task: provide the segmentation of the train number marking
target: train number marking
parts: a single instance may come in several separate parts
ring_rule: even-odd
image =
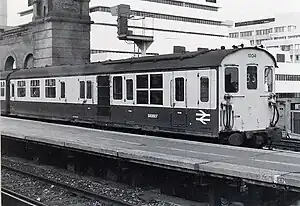
[[[158,114],[148,114],[148,118],[155,119],[157,119],[158,118]]]
[[[256,58],[256,54],[252,53],[249,53],[248,56],[248,58]]]
[[[201,110],[199,110],[199,114],[197,111],[196,116],[196,121],[200,121],[202,124],[206,125],[208,121],[209,122],[211,121],[210,116],[210,114],[208,114]]]

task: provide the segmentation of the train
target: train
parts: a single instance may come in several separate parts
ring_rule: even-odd
[[[109,60],[82,65],[72,65],[52,66],[28,69],[20,69],[9,71],[1,71],[0,88],[1,114],[9,116],[35,118],[43,120],[55,120],[73,122],[81,122],[112,127],[183,135],[192,135],[200,141],[204,138],[211,138],[220,142],[235,146],[242,146],[251,142],[252,147],[262,147],[279,141],[283,138],[284,130],[276,126],[279,119],[275,91],[275,69],[277,65],[275,57],[264,49],[257,47],[236,47],[227,49],[223,47],[219,49],[204,49],[199,51],[139,57],[117,60]]]

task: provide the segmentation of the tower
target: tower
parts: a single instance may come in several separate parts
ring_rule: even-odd
[[[89,0],[34,0],[33,3],[33,17],[32,22],[34,67],[54,66],[72,64],[84,64],[90,62],[90,25],[93,23],[90,18],[89,13]]]
[[[6,26],[7,24],[7,0],[1,0],[0,3],[0,26]]]

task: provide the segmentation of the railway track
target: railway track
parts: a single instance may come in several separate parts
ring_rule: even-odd
[[[103,203],[103,205],[125,206],[131,206],[135,205],[118,199],[117,199],[90,191],[80,188],[71,186],[64,183],[42,177],[35,174],[30,173],[4,164],[2,163],[1,165],[2,169],[6,169],[29,177],[40,180],[40,181],[45,182],[49,184],[55,185],[71,193],[75,194],[79,196],[84,197],[91,199],[96,200],[99,202]],[[46,205],[36,201],[30,205],[42,206],[46,206]],[[23,196],[18,196],[22,198],[18,199],[23,199],[30,203],[30,198],[27,198]],[[15,197],[19,194],[15,193]]]
[[[2,204],[4,206],[14,205],[15,206],[48,206],[45,204],[40,202],[25,196],[21,194],[15,192],[2,186],[1,188]]]
[[[298,152],[300,152],[300,139],[286,138],[284,139],[281,140],[281,141],[277,143],[273,143],[273,148],[277,149],[288,150]]]

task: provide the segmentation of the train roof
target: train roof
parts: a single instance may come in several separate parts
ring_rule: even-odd
[[[181,54],[171,54],[133,58],[93,63],[82,65],[71,65],[55,66],[30,69],[21,69],[16,71],[11,74],[11,79],[20,78],[34,78],[62,76],[69,76],[86,75],[106,73],[114,73],[137,72],[145,72],[152,71],[157,72],[170,69],[198,68],[219,67],[226,56],[240,50],[253,49],[264,51],[272,58],[276,67],[277,67],[275,57],[266,50],[256,47],[248,47],[242,48],[216,50],[205,50],[193,52],[188,52]],[[5,79],[9,73],[2,71],[0,79]]]

